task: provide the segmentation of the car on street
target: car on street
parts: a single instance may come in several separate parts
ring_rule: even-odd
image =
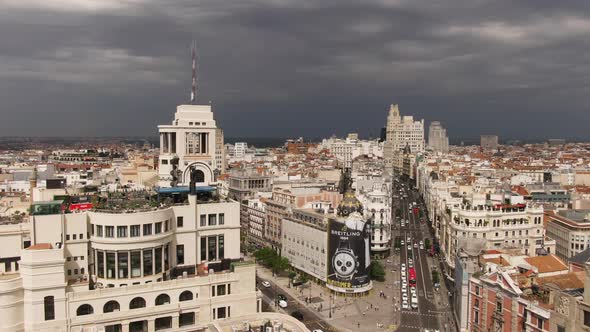
[[[405,244],[404,240],[401,240],[400,244],[401,242],[401,246],[405,245]]]
[[[407,290],[407,286],[404,284],[403,283],[401,288],[402,292],[406,292]]]
[[[261,285],[262,283],[262,287],[263,286],[266,288],[270,288],[271,286],[270,282],[266,281],[262,281]]]
[[[408,243],[409,242],[411,242],[411,238],[409,235],[407,238]]]
[[[407,301],[403,301],[402,304],[402,309],[409,309],[408,303]]]
[[[414,248],[418,248],[418,243],[414,243]]]
[[[407,264],[403,263],[401,265],[401,270],[404,271],[406,270],[406,265]]]
[[[281,299],[278,303],[278,305],[282,308],[287,308],[288,305],[286,301],[282,300]]]
[[[303,314],[299,311],[295,311],[291,313],[291,316],[299,320],[299,321],[303,321],[304,319]]]
[[[410,252],[412,249],[412,248],[411,244],[408,244],[407,248]]]

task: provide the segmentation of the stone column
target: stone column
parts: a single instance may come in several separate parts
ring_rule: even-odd
[[[148,327],[147,331],[150,332],[154,332],[155,330],[155,319],[152,318],[147,320],[148,324],[147,329]]]

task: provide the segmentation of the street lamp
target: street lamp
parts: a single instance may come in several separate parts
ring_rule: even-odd
[[[332,292],[333,291],[329,290],[330,294],[329,301],[329,318],[332,318]]]

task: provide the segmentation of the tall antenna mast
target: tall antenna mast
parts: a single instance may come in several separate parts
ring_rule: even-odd
[[[193,39],[191,50],[192,62],[192,77],[191,94],[190,103],[195,103],[197,95],[196,84],[197,77],[196,60],[196,43]]]

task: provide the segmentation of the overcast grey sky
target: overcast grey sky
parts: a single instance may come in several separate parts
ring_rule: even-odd
[[[428,121],[439,120],[448,128],[451,137],[496,133],[504,137],[590,137],[590,1],[508,0],[333,0],[164,0],[0,0],[0,136],[15,135],[50,136],[156,135],[156,124],[170,122],[177,104],[188,101],[190,89],[190,43],[193,38],[198,44],[200,101],[212,101],[216,117],[229,136],[326,136],[351,131],[377,135],[385,120],[389,103],[399,103],[402,114],[411,114]]]

